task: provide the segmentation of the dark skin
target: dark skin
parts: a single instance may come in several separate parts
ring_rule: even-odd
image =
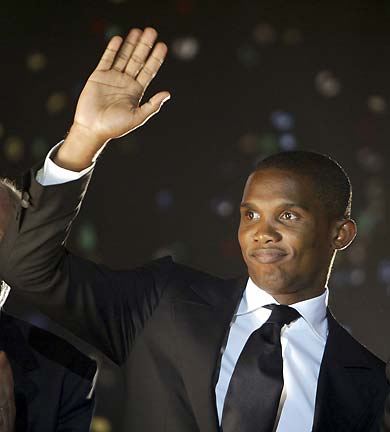
[[[256,285],[262,288],[282,304],[292,304],[321,295],[325,289],[333,260],[337,251],[346,248],[356,236],[356,223],[350,219],[337,219],[330,217],[317,195],[311,179],[285,170],[267,168],[254,173],[249,177],[244,190],[241,206],[241,216],[238,236],[244,260],[247,265],[249,275]]]

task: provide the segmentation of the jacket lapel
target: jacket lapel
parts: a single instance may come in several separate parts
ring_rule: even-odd
[[[215,432],[219,430],[219,426],[216,408],[215,391],[215,385],[219,375],[219,369],[221,358],[221,349],[226,340],[231,320],[241,298],[245,287],[247,278],[226,281],[213,279],[205,280],[195,283],[186,294],[174,303],[175,320],[178,336],[186,350],[182,354],[182,364],[183,376],[187,391],[199,428],[203,432]]]
[[[313,428],[313,432],[336,432],[358,431],[357,426],[363,422],[376,390],[375,380],[376,376],[366,353],[362,348],[337,322],[328,309],[329,333],[320,370],[317,393]]]

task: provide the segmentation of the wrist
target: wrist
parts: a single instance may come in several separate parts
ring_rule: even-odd
[[[95,135],[87,128],[74,122],[66,138],[63,143],[59,148],[53,160],[55,164],[65,169],[78,172],[90,166],[93,162],[96,155],[105,143],[102,139]]]

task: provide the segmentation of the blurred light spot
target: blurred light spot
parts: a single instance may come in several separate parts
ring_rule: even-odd
[[[384,166],[384,160],[383,156],[367,147],[365,147],[358,150],[357,155],[357,159],[360,165],[364,169],[369,172],[375,173],[382,170]]]
[[[111,424],[108,419],[103,417],[95,416],[92,420],[90,430],[92,432],[111,432],[112,430]]]
[[[106,24],[102,21],[93,21],[90,26],[91,33],[97,36],[102,36],[104,33],[106,26]]]
[[[294,135],[290,133],[286,133],[279,136],[279,146],[281,150],[286,151],[291,151],[296,149],[297,148],[297,144],[296,139]]]
[[[177,39],[173,41],[171,48],[174,55],[179,59],[185,61],[189,61],[194,59],[198,53],[200,47],[199,43],[197,39],[193,37],[188,36],[186,37],[177,38]]]
[[[66,104],[66,94],[63,92],[55,92],[50,95],[47,101],[47,109],[49,113],[54,114],[55,114],[63,110]]]
[[[274,127],[282,131],[287,131],[293,128],[294,126],[294,121],[293,117],[290,113],[282,111],[276,111],[271,114],[271,122]]]
[[[337,270],[339,271],[334,271],[332,275],[332,284],[336,285],[337,286],[343,287],[349,284],[350,280],[350,276],[348,271],[344,270]]]
[[[24,155],[24,143],[20,137],[14,136],[10,136],[5,140],[4,147],[4,153],[7,160],[11,162],[18,162]]]
[[[362,236],[369,235],[371,234],[378,222],[378,219],[376,215],[372,213],[369,209],[365,209],[358,215],[357,222],[359,234]]]
[[[194,1],[190,0],[178,0],[177,3],[177,9],[179,13],[183,14],[187,14],[193,11],[194,9]]]
[[[350,273],[350,284],[354,286],[358,286],[363,284],[365,282],[366,278],[366,274],[364,270],[359,268],[355,268],[357,269],[353,269]]]
[[[278,151],[278,145],[276,137],[274,134],[266,133],[267,134],[262,134],[260,137],[260,145],[261,153],[262,151],[265,155],[269,155]]]
[[[39,52],[36,52],[29,54],[26,59],[26,64],[28,69],[34,72],[38,72],[42,70],[46,67],[47,63],[47,59],[45,55],[43,53]]]
[[[185,243],[181,242],[174,242],[174,243],[161,247],[154,252],[152,256],[153,259],[157,259],[166,256],[170,256],[176,261],[182,261],[186,260],[189,254],[188,247]]]
[[[384,113],[387,109],[387,103],[385,99],[381,96],[377,95],[373,95],[368,98],[368,107],[372,112],[380,114],[380,113]]]
[[[157,191],[155,198],[156,203],[158,207],[162,210],[166,210],[170,208],[172,206],[173,202],[173,197],[172,193],[168,190],[162,190],[158,192]]]
[[[255,48],[249,45],[245,45],[240,47],[237,51],[237,56],[240,62],[246,66],[249,67],[255,66],[258,63],[259,57],[258,53]]]
[[[113,36],[122,34],[122,30],[120,26],[116,25],[110,25],[104,30],[105,40],[108,40],[112,38]]]
[[[47,153],[49,149],[49,145],[45,139],[41,137],[36,137],[32,142],[32,146],[31,148],[33,157],[38,159],[44,157]]]
[[[322,95],[326,97],[334,97],[340,93],[341,87],[340,81],[336,78],[334,74],[330,71],[325,70],[318,73],[315,79],[315,84],[318,91]]]
[[[276,32],[273,26],[267,23],[260,23],[254,28],[253,33],[253,37],[256,43],[261,44],[270,44],[276,41]]]
[[[381,282],[385,284],[390,284],[390,260],[384,260],[379,264],[378,269],[378,277]]]
[[[253,133],[247,133],[240,138],[239,143],[240,150],[244,153],[248,154],[257,153],[261,150],[260,141],[260,140],[259,136]]]
[[[78,239],[78,243],[81,248],[85,251],[89,253],[93,251],[95,248],[97,244],[97,235],[94,227],[89,223],[84,223],[81,227],[79,232]]]
[[[287,29],[282,35],[282,38],[283,42],[287,45],[295,45],[301,43],[303,40],[303,35],[301,31],[297,29]]]
[[[233,205],[231,201],[226,199],[216,198],[211,201],[211,207],[214,213],[221,217],[227,217],[231,215],[233,211]]]

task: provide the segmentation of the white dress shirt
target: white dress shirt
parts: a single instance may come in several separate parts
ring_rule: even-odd
[[[318,377],[328,333],[328,326],[326,312],[328,293],[327,288],[321,296],[291,305],[301,314],[301,318],[282,328],[281,339],[283,362],[284,385],[279,410],[279,420],[275,431],[280,432],[308,432],[312,430]],[[223,351],[219,378],[215,389],[218,418],[221,423],[224,402],[228,386],[237,360],[250,334],[264,324],[272,312],[262,306],[269,304],[277,303],[273,297],[258,287],[249,279],[238,309],[233,318],[226,346]],[[80,172],[74,172],[59,167],[49,158],[62,142],[61,142],[48,153],[43,168],[37,172],[37,181],[43,185],[51,185],[63,183],[79,179],[93,168],[95,162],[89,167]]]
[[[276,428],[276,432],[308,432],[312,430],[318,377],[328,333],[328,325],[326,314],[328,291],[327,288],[322,295],[311,299],[290,305],[301,314],[301,318],[282,328],[281,337],[283,364],[284,387],[279,408],[280,417]],[[249,279],[238,309],[233,318],[226,346],[223,351],[219,378],[215,389],[218,417],[221,423],[224,402],[230,380],[240,354],[251,333],[263,325],[269,318],[271,311],[263,306],[278,303],[272,296],[256,286],[253,281]]]

